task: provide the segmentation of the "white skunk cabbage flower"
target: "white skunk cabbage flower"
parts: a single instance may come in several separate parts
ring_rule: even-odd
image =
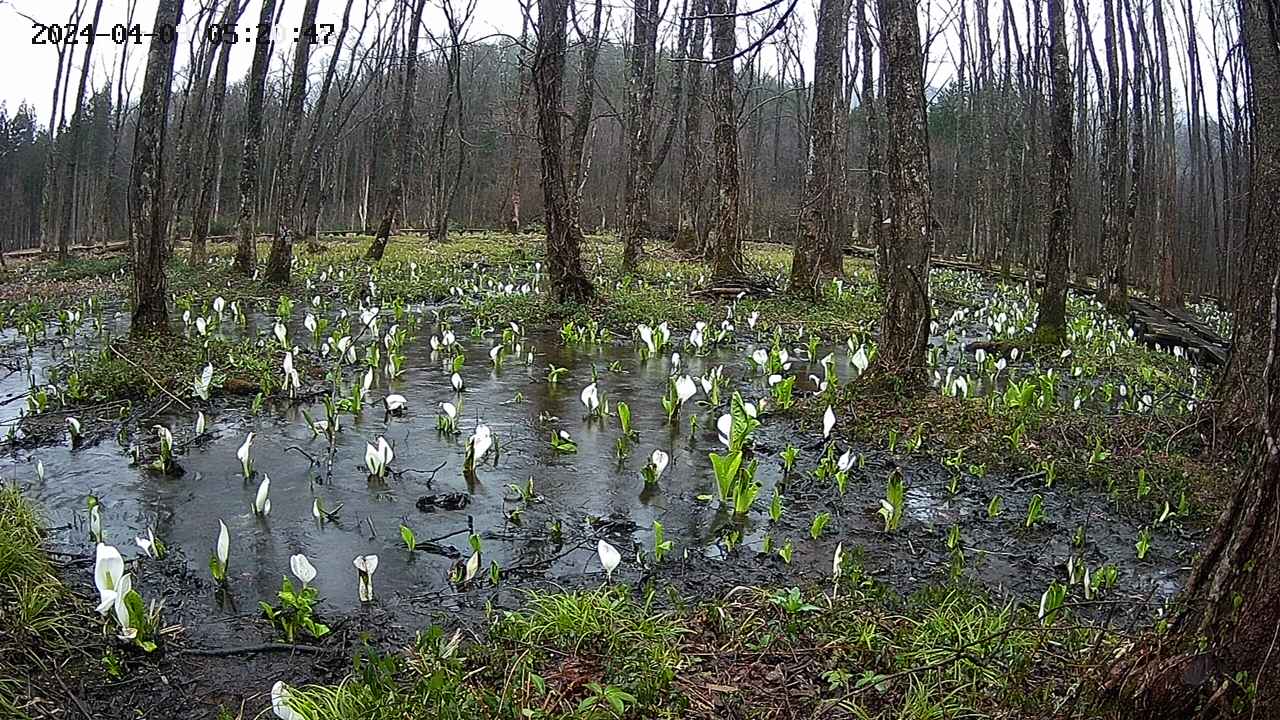
[[[295,554],[290,557],[290,567],[291,571],[302,583],[305,588],[316,577],[317,573],[316,569],[304,554]]]
[[[682,405],[696,394],[697,390],[695,382],[687,375],[682,375],[674,381],[677,398]]]
[[[655,449],[651,455],[650,461],[654,468],[654,474],[653,479],[655,483],[662,475],[669,463],[670,459],[669,454],[660,449]]]
[[[621,556],[618,550],[606,541],[602,539],[598,542],[597,552],[602,566],[606,574],[607,579],[611,579],[611,574],[619,565],[621,561]]]
[[[276,681],[271,690],[272,713],[280,720],[306,720],[303,716],[291,708],[292,690],[282,681]]]
[[[383,436],[378,436],[376,445],[366,443],[365,463],[370,475],[383,478],[389,465],[394,458],[393,449]]]
[[[255,514],[265,516],[269,514],[271,507],[269,496],[270,478],[265,474],[258,488],[253,505],[253,510]]]
[[[581,391],[580,398],[581,402],[585,406],[589,413],[594,413],[600,405],[599,392],[597,384],[593,382],[587,386]]]
[[[374,596],[372,577],[378,566],[378,555],[372,555],[357,556],[352,562],[358,573],[358,592],[360,603],[373,602]]]
[[[243,474],[246,479],[252,476],[253,472],[253,464],[251,452],[254,435],[254,432],[249,432],[245,440],[238,449],[236,455],[241,464]]]
[[[213,374],[213,369],[211,364],[207,364],[199,376],[193,380],[193,394],[197,397],[203,400],[209,400],[210,394],[210,390]]]
[[[473,456],[476,463],[480,462],[491,448],[493,443],[492,434],[490,428],[486,425],[480,423],[476,428],[469,442],[472,446],[473,450]]]
[[[99,593],[100,600],[97,610],[100,614],[105,614],[117,600],[120,589],[121,579],[125,576],[123,558],[115,547],[101,543],[97,543],[94,576],[95,585]]]
[[[388,412],[398,412],[403,410],[407,405],[407,400],[403,395],[397,394],[389,394],[383,401]]]
[[[829,437],[836,423],[836,417],[831,406],[828,406],[824,412],[823,421],[823,433],[824,439]]]

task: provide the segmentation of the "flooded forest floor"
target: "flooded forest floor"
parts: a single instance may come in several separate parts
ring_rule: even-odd
[[[654,246],[635,275],[621,273],[621,247],[612,237],[589,237],[584,259],[600,298],[588,308],[558,306],[548,298],[539,236],[465,233],[444,244],[396,237],[379,265],[362,261],[368,238],[330,239],[322,252],[300,254],[287,289],[231,274],[229,246],[215,246],[209,268],[171,262],[172,338],[130,340],[124,258],[81,259],[62,266],[32,260],[0,272],[0,718],[41,718],[799,718],[1092,717],[1124,712],[1094,690],[1110,666],[1161,630],[1240,461],[1204,420],[1216,367],[1175,343],[1154,345],[1085,295],[1072,295],[1067,347],[1034,347],[1035,300],[1026,287],[969,270],[934,269],[928,388],[910,392],[860,376],[874,364],[879,302],[872,268],[853,257],[815,305],[776,292],[737,297],[709,292],[707,264]],[[765,285],[782,288],[790,256],[785,247],[750,244],[748,263]],[[1219,310],[1192,307],[1208,325],[1223,327]]]

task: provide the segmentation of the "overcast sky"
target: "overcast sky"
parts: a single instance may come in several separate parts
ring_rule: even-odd
[[[33,22],[65,24],[76,0],[0,0],[0,68],[0,100],[11,112],[24,101],[36,107],[42,124],[48,121],[57,56],[54,45],[33,45]],[[925,75],[931,87],[941,87],[952,76],[957,45],[954,5],[950,0],[921,0],[922,27],[933,39]],[[475,0],[477,7],[468,30],[470,39],[495,34],[518,35],[521,27],[520,0]],[[291,45],[304,0],[279,0],[286,5],[276,35],[278,42],[272,71],[279,72],[283,66],[282,49]],[[1195,0],[1200,7],[1199,32],[1211,108],[1213,99],[1213,29],[1207,20],[1209,0]],[[92,60],[93,85],[102,86],[118,61],[119,47],[106,38],[97,41]],[[802,35],[802,59],[811,66],[816,0],[798,0],[795,22]],[[618,39],[628,33],[631,0],[605,0],[605,6],[610,10],[610,35]],[[98,31],[106,34],[112,26],[126,22],[128,0],[104,0]],[[1179,58],[1186,38],[1181,11],[1169,8],[1174,57]],[[318,23],[339,23],[345,0],[320,0]],[[157,0],[138,0],[133,22],[148,31],[153,23]],[[231,78],[243,77],[251,61],[250,44],[245,44],[232,55]],[[740,43],[758,34],[765,15],[738,21]],[[130,65],[139,86],[146,48],[145,44],[130,49]],[[428,0],[427,25],[438,30],[445,26],[438,0]],[[179,31],[178,69],[186,66],[190,26],[185,24]],[[238,25],[251,26],[257,22],[261,0],[252,0]],[[679,9],[679,0],[667,0],[666,23],[673,23]],[[998,2],[992,0],[993,41],[999,43]],[[200,3],[212,0],[185,0],[185,17],[193,17]],[[763,6],[768,0],[739,0],[739,11]],[[1026,30],[1021,1],[1013,3],[1022,35]],[[355,0],[351,22],[358,22],[366,0]],[[81,46],[77,46],[73,85],[78,78]],[[769,48],[762,53],[765,63],[771,63],[775,52]],[[1181,85],[1182,72],[1174,67],[1175,84]],[[381,6],[389,10],[393,0],[382,0]],[[1089,3],[1092,11],[1102,4],[1095,0]],[[319,63],[326,53],[323,49],[314,61]],[[1101,54],[1101,32],[1095,39]],[[1096,18],[1091,18],[1092,27],[1100,29]],[[455,6],[465,5],[466,0],[454,0]],[[1074,30],[1069,27],[1068,35],[1074,43]],[[85,0],[91,13],[93,0]]]

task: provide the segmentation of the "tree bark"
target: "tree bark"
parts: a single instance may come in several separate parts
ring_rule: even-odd
[[[259,34],[255,39],[254,54],[248,79],[248,96],[245,111],[245,123],[239,183],[240,204],[236,227],[237,245],[233,266],[234,271],[244,275],[252,275],[256,261],[256,208],[257,170],[262,134],[262,117],[266,75],[268,70],[271,48],[270,34]],[[263,0],[258,26],[274,23],[277,0]]]
[[[719,201],[716,231],[712,253],[713,265],[712,282],[718,284],[742,283],[746,276],[739,229],[740,191],[737,119],[734,97],[735,84],[734,59],[737,50],[736,43],[735,15],[737,11],[737,0],[711,0],[712,16],[711,20],[712,52],[715,63],[712,72],[713,141]]]
[[[822,0],[818,10],[813,89],[811,102],[808,150],[802,202],[800,227],[794,241],[788,292],[812,302],[821,296],[818,289],[825,246],[836,229],[835,214],[836,199],[834,166],[836,157],[836,104],[842,71],[841,64],[847,33],[847,15],[851,0]]]
[[[68,261],[71,238],[74,231],[73,222],[73,213],[77,177],[82,144],[85,107],[85,96],[94,43],[85,43],[75,104],[69,130],[69,147],[64,154],[63,176],[68,185],[62,194],[62,203],[58,233],[58,262],[62,263]],[[96,31],[102,6],[102,0],[95,1],[92,25]]]
[[[1064,0],[1048,0],[1050,34],[1049,58],[1051,95],[1050,120],[1050,166],[1048,184],[1052,199],[1045,243],[1045,282],[1037,317],[1036,340],[1042,343],[1062,345],[1066,338],[1066,305],[1069,270],[1069,254],[1073,220],[1072,181],[1073,150],[1072,145],[1073,91],[1067,45]]]
[[[566,48],[568,0],[538,0],[539,15],[538,40],[533,64],[532,79],[535,91],[541,156],[541,170],[547,228],[546,254],[553,296],[559,302],[585,302],[592,298],[595,290],[582,267],[581,258],[582,233],[572,199],[564,164],[561,119],[562,91]]]
[[[391,178],[379,227],[365,255],[366,260],[380,261],[385,251],[402,198],[405,168],[408,161],[414,96],[415,92],[418,60],[417,51],[422,18],[425,7],[425,0],[417,0],[408,36],[408,47],[405,59],[406,63],[393,149],[394,155]]]
[[[930,160],[924,96],[923,63],[916,0],[880,0],[882,31],[882,58],[885,71],[885,104],[888,136],[886,162],[888,185],[885,192],[887,222],[882,229],[885,294],[878,355],[882,368],[912,384],[924,381],[931,312],[929,293],[929,269],[932,250]]]
[[[625,206],[622,238],[624,246],[623,272],[633,272],[638,264],[645,238],[649,237],[650,184],[652,173],[653,101],[656,78],[657,30],[659,22],[659,0],[633,0],[633,34],[628,76],[627,131],[627,173],[625,185]]]
[[[1103,210],[1102,265],[1098,281],[1099,298],[1109,311],[1119,314],[1127,313],[1127,268],[1130,243],[1121,214],[1121,198],[1125,196],[1121,191],[1125,169],[1125,160],[1121,145],[1121,117],[1123,99],[1120,87],[1121,60],[1117,51],[1117,21],[1114,0],[1103,0],[1107,75],[1107,101],[1105,105],[1105,123],[1102,158],[1103,170],[1102,193]]]
[[[883,291],[887,288],[885,270],[888,266],[885,250],[886,246],[882,240],[884,214],[881,187],[882,170],[880,144],[880,119],[878,114],[873,66],[873,51],[867,15],[867,0],[857,0],[856,21],[858,41],[862,58],[861,101],[865,125],[866,189],[869,220],[866,224],[869,236],[863,242],[869,241],[876,250],[877,279]]]
[[[1253,138],[1245,248],[1240,259],[1240,279],[1232,302],[1234,335],[1231,354],[1219,386],[1219,425],[1232,434],[1249,429],[1260,408],[1260,384],[1270,342],[1267,312],[1270,277],[1280,265],[1280,159],[1280,52],[1277,42],[1280,13],[1278,0],[1246,0],[1242,33],[1250,70]]]
[[[159,0],[153,25],[155,32],[151,40],[143,83],[139,99],[138,122],[134,140],[128,199],[134,307],[131,322],[131,335],[168,332],[167,285],[164,266],[166,229],[163,161],[166,123],[176,44],[162,40],[163,27],[177,29],[182,13],[183,0]]]
[[[277,224],[263,278],[269,283],[287,284],[290,278],[293,253],[294,236],[302,225],[298,201],[304,190],[305,174],[295,178],[295,159],[298,153],[298,137],[303,124],[308,68],[312,46],[307,37],[307,32],[314,32],[319,0],[306,0],[303,11],[300,36],[296,42],[289,90],[284,109],[284,131],[281,145],[282,153],[277,169],[277,185],[281,190],[277,205]]]
[[[702,120],[703,116],[703,60],[707,20],[702,15],[710,8],[709,0],[695,0],[692,14],[696,16],[687,21],[692,24],[685,79],[686,86],[685,93],[683,146],[684,160],[680,181],[680,197],[678,222],[675,249],[700,256],[706,253],[706,233],[703,204],[704,193]]]
[[[205,145],[197,165],[198,179],[195,202],[192,214],[191,245],[188,262],[194,266],[203,266],[207,260],[207,239],[211,217],[212,197],[216,191],[217,157],[225,111],[225,100],[230,53],[234,43],[224,42],[218,52],[217,63],[210,89],[209,116],[206,128]],[[220,23],[223,27],[232,26],[237,22],[245,6],[237,0],[229,0]]]

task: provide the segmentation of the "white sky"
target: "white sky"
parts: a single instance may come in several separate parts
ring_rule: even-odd
[[[0,78],[0,101],[12,112],[23,100],[36,107],[42,125],[48,121],[56,63],[56,48],[50,45],[32,45],[32,19],[45,23],[65,23],[75,0],[0,0],[0,67],[8,69]],[[953,0],[920,0],[924,31],[938,35],[932,45],[925,76],[931,86],[939,87],[952,75],[958,49],[957,26]],[[519,35],[521,24],[520,0],[476,0],[476,9],[467,33],[473,39],[497,33]],[[1181,65],[1185,66],[1185,11],[1180,0],[1165,0],[1172,47],[1175,85],[1181,89]],[[1216,96],[1214,88],[1213,31],[1207,18],[1212,0],[1196,0],[1206,88],[1211,109]],[[299,21],[304,0],[277,0],[286,4],[276,36],[277,41],[273,72],[283,67],[283,52],[292,46],[293,30]],[[106,38],[98,40],[92,59],[92,84],[101,87],[118,62],[119,47]],[[796,17],[803,36],[801,55],[811,79],[814,19],[817,0],[799,0]],[[628,34],[631,0],[604,0],[610,16],[608,33],[617,40]],[[112,25],[126,22],[127,0],[104,0],[98,31],[108,33]],[[250,66],[252,44],[244,43],[232,54],[231,79],[242,77]],[[339,23],[346,0],[321,0],[317,23]],[[152,27],[157,0],[138,0],[133,21],[147,31]],[[135,78],[135,90],[140,83],[146,48],[145,44],[130,46],[130,66]],[[756,36],[767,15],[763,14],[746,21],[739,19],[740,46],[749,35]],[[445,28],[439,0],[428,0],[427,24],[436,31]],[[187,63],[190,27],[186,24],[180,31],[177,65],[180,71]],[[257,22],[261,0],[251,0],[238,26],[254,26]],[[993,41],[998,45],[1001,0],[990,0]],[[666,0],[666,32],[672,28],[681,0]],[[1025,45],[1026,25],[1024,2],[1014,1],[1015,15]],[[378,0],[356,0],[352,12],[352,25],[359,23],[365,3]],[[211,0],[185,0],[184,17],[193,18],[200,3]],[[739,0],[739,11],[760,7],[768,0]],[[72,87],[78,81],[81,46],[75,46],[77,62],[72,72]],[[1100,15],[1100,1],[1089,0],[1090,15]],[[762,57],[771,66],[776,52],[766,48]],[[1074,17],[1069,17],[1068,38],[1074,43]],[[591,0],[579,0],[579,13],[587,13]],[[381,0],[382,11],[388,14],[394,0]],[[1095,45],[1101,55],[1101,32],[1095,32]],[[320,63],[328,51],[321,49],[312,59]],[[85,14],[91,15],[93,0],[85,0],[89,7]],[[454,0],[455,7],[464,6],[468,0]],[[1100,22],[1093,20],[1092,27],[1100,31]],[[970,7],[971,33],[974,21]]]

